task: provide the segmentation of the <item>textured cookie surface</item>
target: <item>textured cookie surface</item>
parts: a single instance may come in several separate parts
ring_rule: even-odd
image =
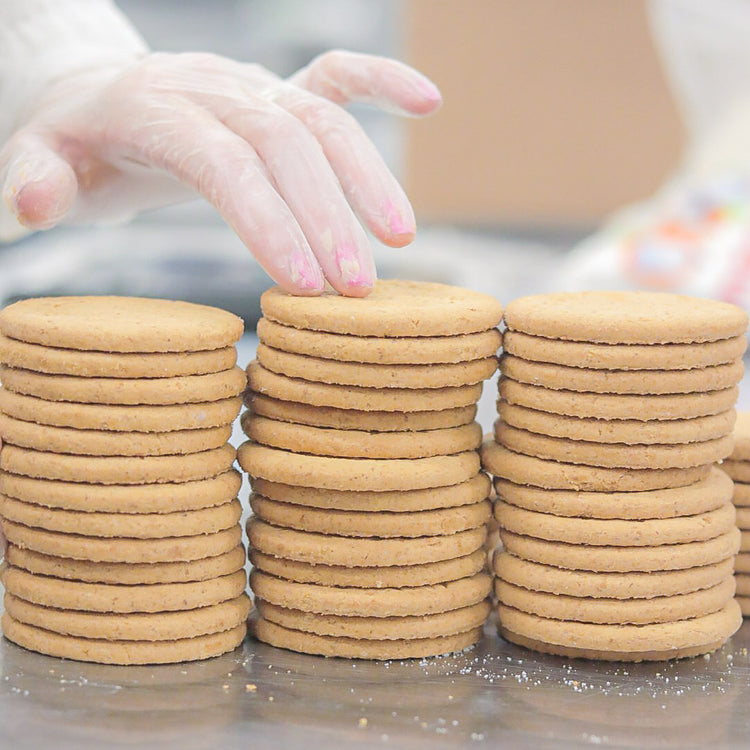
[[[244,413],[241,422],[244,433],[256,443],[285,450],[322,456],[381,459],[416,458],[454,454],[478,449],[482,441],[482,428],[477,422],[457,427],[413,432],[383,433],[360,430],[342,430],[295,424],[256,416],[249,412]]]
[[[730,435],[707,441],[682,444],[664,444],[634,445],[600,443],[547,436],[515,428],[501,422],[495,422],[495,438],[509,450],[541,458],[599,467],[619,467],[633,469],[659,469],[695,467],[720,461],[731,453],[733,442]]]
[[[575,367],[616,370],[663,370],[700,368],[726,363],[742,356],[748,346],[745,335],[699,344],[642,345],[636,344],[601,344],[553,339],[530,335],[515,331],[507,331],[503,340],[503,350],[524,360],[552,363]]]
[[[303,297],[288,295],[276,286],[270,289],[261,296],[261,308],[264,316],[279,323],[298,328],[361,336],[394,337],[453,335],[479,332],[497,326],[502,316],[502,308],[499,302],[491,296],[454,286],[425,282],[394,280],[378,280],[369,296],[362,298],[345,297],[335,294],[326,294],[316,297]]]
[[[717,414],[689,419],[659,420],[613,420],[571,417],[553,414],[510,403],[498,401],[498,410],[501,420],[510,426],[547,436],[602,443],[641,444],[665,444],[698,442],[720,438],[731,433],[735,422],[735,411],[731,410]]]
[[[318,383],[285,376],[265,369],[255,360],[249,364],[246,371],[250,390],[276,399],[318,406],[365,411],[433,411],[474,405],[481,395],[482,384],[437,388],[406,389],[402,388],[372,388]]]
[[[486,536],[486,529],[482,527],[452,534],[412,539],[385,539],[351,538],[279,528],[256,519],[250,519],[246,527],[250,547],[269,555],[313,564],[338,565],[352,568],[406,565],[415,565],[453,559],[472,553],[483,546]]]
[[[750,461],[750,412],[746,411],[740,411],[737,415],[737,419],[734,428],[734,449],[730,457],[732,460],[741,461]]]
[[[134,514],[139,513],[170,513],[206,508],[223,504],[236,497],[241,485],[241,475],[233,468],[216,476],[191,482],[125,485],[107,485],[39,479],[0,471],[0,494],[40,506],[78,511],[91,511],[95,509],[101,512]]]
[[[230,630],[194,638],[158,641],[110,641],[67,636],[19,622],[5,612],[1,620],[3,634],[12,642],[29,650],[56,657],[107,664],[133,665],[138,664],[162,664],[207,659],[233,650],[243,642],[247,631],[245,622]]]
[[[498,477],[493,481],[497,495],[506,502],[533,511],[571,517],[614,519],[635,519],[668,518],[701,514],[723,506],[732,498],[734,489],[727,475],[714,466],[706,478],[685,487],[637,492],[580,492],[572,490],[550,490],[512,482]]]
[[[570,390],[555,390],[519,382],[501,376],[498,387],[500,398],[507,402],[542,411],[583,418],[641,420],[660,420],[683,419],[715,414],[731,410],[735,405],[739,391],[737,387],[702,393],[698,398],[693,394],[659,394],[653,395],[588,393]]]
[[[236,397],[210,402],[199,402],[188,404],[156,405],[116,405],[86,404],[58,401],[51,401],[13,392],[0,388],[0,410],[9,416],[27,422],[79,429],[105,430],[119,432],[161,432],[177,430],[203,429],[232,423],[241,410],[242,398]]]
[[[258,478],[253,478],[252,485],[254,492],[278,502],[331,510],[377,512],[409,512],[456,507],[476,503],[488,497],[491,489],[489,478],[483,473],[478,473],[461,483],[444,487],[405,491],[365,491],[353,490],[349,491],[325,490],[271,482]],[[723,479],[727,482],[731,481],[723,473]],[[3,478],[0,474],[0,487]]]
[[[482,628],[478,627],[464,633],[434,638],[383,640],[322,636],[286,628],[261,618],[250,621],[250,632],[259,640],[274,646],[304,653],[340,658],[385,660],[423,658],[461,651],[473,645],[481,638]]]
[[[163,405],[218,401],[240,395],[246,386],[246,376],[242,369],[238,367],[216,373],[168,378],[139,378],[135,379],[82,377],[71,375],[53,375],[12,368],[0,367],[0,375],[4,389],[49,401],[58,401],[88,404],[137,405]]]
[[[689,468],[647,469],[614,468],[596,467],[544,459],[514,452],[486,437],[481,450],[482,467],[487,471],[517,484],[526,484],[542,488],[601,492],[620,491],[639,491],[680,487],[690,485],[707,477],[711,469],[710,465]]]
[[[228,552],[198,560],[155,563],[107,563],[50,556],[10,544],[6,551],[6,559],[10,565],[37,575],[96,583],[139,585],[201,581],[228,575],[241,569],[245,561],[245,550],[240,544]]]
[[[504,319],[509,329],[548,338],[620,344],[698,343],[734,337],[743,334],[748,323],[747,315],[741,308],[727,303],[674,294],[647,292],[608,292],[589,291],[581,292],[533,295],[514,300],[506,307]]]
[[[357,336],[308,330],[282,325],[266,318],[260,318],[257,327],[258,337],[262,343],[279,350],[344,362],[364,362],[384,364],[429,364],[465,362],[494,355],[501,346],[502,336],[497,327],[471,334],[424,337],[397,337]]]
[[[30,528],[7,520],[2,520],[2,527],[7,540],[18,547],[27,548],[48,555],[97,562],[140,563],[190,561],[222,554],[235,548],[241,541],[241,528],[237,525],[215,533],[184,537],[170,537],[161,539],[99,538]]]
[[[234,629],[244,623],[251,609],[250,599],[243,593],[236,598],[191,610],[147,613],[107,613],[74,611],[42,606],[18,598],[6,593],[4,601],[6,612],[17,621],[57,633],[85,638],[134,641],[164,641],[195,637]]]
[[[433,638],[448,636],[472,630],[482,625],[490,610],[489,601],[485,600],[469,606],[444,612],[420,616],[377,617],[357,616],[347,616],[313,613],[278,606],[259,599],[256,603],[259,616],[269,621],[290,629],[324,636],[386,640]]]
[[[410,364],[396,365],[343,362],[281,351],[259,344],[257,348],[257,360],[265,369],[290,377],[316,382],[374,388],[400,388],[413,389],[454,387],[478,383],[492,376],[497,368],[497,360],[495,356],[464,362],[445,364],[417,365]]]
[[[217,308],[185,302],[127,297],[106,296],[102,297],[59,297],[28,299],[9,306],[0,311],[0,332],[13,339],[59,348],[116,352],[184,352],[216,349],[234,344],[243,334],[243,323],[238,317]]]
[[[420,537],[454,533],[485,525],[491,514],[491,506],[488,500],[472,504],[450,508],[412,512],[390,513],[380,511],[370,512],[307,508],[303,506],[274,501],[257,494],[251,494],[250,504],[255,516],[273,525],[305,531],[356,537]],[[731,503],[729,509],[734,513]]]
[[[627,547],[586,545],[544,540],[534,537],[517,535],[502,529],[500,535],[505,549],[512,554],[531,561],[563,568],[598,572],[661,571],[691,568],[717,563],[733,556],[739,549],[740,531],[734,529],[717,537],[703,541],[651,547]]]
[[[670,659],[696,655],[713,651],[734,634],[742,622],[739,605],[733,601],[717,612],[691,619],[648,625],[609,625],[553,620],[522,612],[499,604],[498,611],[501,633],[506,639],[540,650],[565,656],[633,661]]]
[[[252,477],[258,477],[273,482],[326,489],[348,490],[355,489],[367,491],[410,490],[457,484],[473,477],[479,470],[479,458],[475,450],[451,455],[411,459],[394,459],[390,460],[312,456],[268,447],[248,441],[240,446],[237,456],[240,465]]]
[[[741,359],[710,367],[685,370],[602,370],[528,361],[506,354],[500,358],[500,371],[507,377],[513,380],[554,390],[562,389],[590,393],[633,394],[680,394],[722,390],[736,385],[742,378],[744,367]]]
[[[408,432],[456,427],[471,423],[475,418],[477,411],[476,405],[445,409],[437,411],[405,412],[364,411],[352,409],[338,409],[284,401],[248,391],[245,395],[245,402],[252,414],[290,423],[346,430],[365,430],[371,432]]]
[[[218,532],[239,522],[242,510],[239,500],[235,499],[227,503],[204,509],[157,514],[139,514],[109,513],[94,511],[85,512],[50,508],[17,500],[0,495],[0,514],[3,518],[28,527],[96,537],[121,537],[141,539],[192,536]]]
[[[500,527],[516,534],[572,544],[581,544],[597,546],[606,545],[621,547],[652,547],[702,541],[717,537],[730,531],[735,525],[735,509],[729,502],[714,510],[697,515],[663,519],[635,520],[572,518],[527,510],[500,501],[495,504],[494,512]]]
[[[119,353],[65,349],[24,342],[9,338],[0,333],[0,361],[11,367],[53,374],[64,374],[93,377],[136,378],[169,377],[212,373],[230,369],[236,364],[236,348],[231,346],[204,351],[186,352],[143,352]]]
[[[502,605],[545,618],[556,620],[621,625],[648,625],[654,623],[665,623],[703,616],[721,610],[733,598],[735,587],[733,577],[729,576],[713,587],[676,595],[634,599],[617,599],[576,597],[529,590],[500,579],[495,580],[495,594]]]
[[[730,577],[733,567],[731,558],[708,565],[679,570],[640,572],[595,572],[560,568],[523,559],[499,550],[493,557],[493,573],[503,580],[530,590],[572,597],[601,598],[611,600],[662,597],[686,593],[715,586]]]
[[[178,430],[167,432],[116,432],[100,430],[90,430],[42,425],[15,419],[0,412],[0,436],[4,443],[37,450],[69,454],[99,456],[157,456],[193,453],[218,448],[225,444],[231,437],[232,429],[229,425],[190,430]]]
[[[472,576],[483,570],[486,564],[486,556],[483,549],[478,549],[470,554],[447,560],[411,565],[345,567],[340,565],[312,564],[299,561],[280,558],[265,554],[256,549],[250,549],[248,556],[253,566],[274,576],[292,581],[330,586],[376,589],[387,588],[398,588],[438,584]],[[732,569],[730,560],[730,575]]]

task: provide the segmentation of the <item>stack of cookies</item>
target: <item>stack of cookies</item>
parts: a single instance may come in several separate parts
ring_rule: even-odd
[[[239,448],[239,463],[251,476],[253,518],[249,523],[250,558],[254,568],[250,581],[258,612],[253,626],[259,640],[297,651],[335,656],[383,659],[419,657],[461,650],[477,642],[489,610],[490,581],[483,546],[490,509],[490,481],[480,470],[478,450],[483,432],[474,419],[483,381],[495,372],[501,307],[492,297],[440,284],[380,280],[369,297],[358,299],[327,295],[317,298],[290,297],[276,288],[263,294],[257,358],[247,369],[249,388],[242,425],[250,440]]]
[[[0,516],[8,544],[3,581],[6,591],[2,627],[5,637],[26,648],[55,656],[107,663],[160,663],[201,659],[231,650],[243,640],[249,608],[237,495],[242,477],[232,467],[236,452],[227,442],[240,407],[246,376],[236,365],[235,343],[244,330],[240,319],[222,310],[187,303],[116,297],[71,297],[22,301],[0,311],[0,438]]]
[[[507,309],[495,436],[483,446],[483,466],[495,476],[496,516],[504,549],[494,556],[500,632],[509,640],[547,653],[615,660],[661,659],[706,653],[717,648],[740,626],[740,610],[733,597],[732,559],[740,544],[731,503],[732,487],[713,464],[731,454],[737,384],[741,377],[747,315],[735,305],[662,293],[591,293],[538,295],[513,301]]]
[[[736,523],[740,530],[742,538],[740,550],[735,559],[735,579],[737,588],[736,595],[744,616],[750,616],[750,412],[738,412],[734,433],[734,448],[730,457],[721,464],[721,468],[731,477],[734,483],[733,500],[736,510]]]

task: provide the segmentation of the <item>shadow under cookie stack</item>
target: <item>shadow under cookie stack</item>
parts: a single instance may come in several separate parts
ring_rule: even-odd
[[[250,580],[257,610],[251,625],[260,641],[306,653],[355,658],[391,659],[430,656],[464,649],[478,641],[489,610],[490,579],[483,547],[490,510],[490,483],[479,467],[480,426],[474,421],[483,381],[495,372],[501,308],[492,297],[439,284],[380,280],[369,297],[360,299],[327,295],[317,298],[292,297],[275,288],[263,294],[257,360],[247,367],[249,389],[241,425],[250,440],[239,448],[238,459],[251,478],[253,516],[247,527],[253,569]]]
[[[735,559],[736,598],[745,617],[750,616],[750,412],[738,412],[734,433],[734,446],[731,456],[721,464],[721,469],[734,481],[733,502],[736,508],[736,522],[741,534],[740,550]]]
[[[545,653],[611,660],[658,660],[713,652],[741,625],[741,612],[734,597],[733,558],[739,547],[730,482],[713,464],[731,455],[737,384],[741,378],[747,316],[739,308],[722,303],[667,294],[592,292],[530,296],[507,305],[495,435],[482,446],[483,467],[493,475],[497,498],[495,507],[503,548],[496,551],[493,562],[500,632],[507,640]]]
[[[125,664],[180,662],[205,658],[234,649],[244,638],[249,608],[237,493],[242,478],[232,467],[237,452],[228,443],[245,384],[244,371],[236,366],[235,344],[243,330],[241,319],[219,309],[179,302],[112,297],[37,298],[12,305],[0,312],[0,438],[0,518],[9,543],[2,578],[6,591],[2,630],[7,639],[31,650],[55,656],[95,662]]]

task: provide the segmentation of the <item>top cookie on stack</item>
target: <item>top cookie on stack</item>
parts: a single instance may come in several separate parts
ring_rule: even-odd
[[[483,433],[474,419],[483,381],[496,371],[501,307],[492,297],[445,285],[382,280],[365,300],[338,297],[296,298],[274,289],[263,294],[257,360],[248,367],[249,387],[242,425],[250,440],[239,449],[239,463],[252,476],[254,518],[248,526],[254,572],[251,579],[259,614],[255,627],[258,638],[279,646],[320,654],[370,658],[419,657],[463,649],[477,640],[488,611],[489,584],[482,548],[489,511],[487,478],[480,472],[477,451]]]

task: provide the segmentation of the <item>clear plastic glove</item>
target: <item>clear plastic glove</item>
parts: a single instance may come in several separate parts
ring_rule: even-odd
[[[0,151],[0,175],[5,201],[23,226],[44,230],[61,223],[127,219],[142,210],[178,202],[196,190],[216,208],[274,280],[291,293],[320,294],[326,279],[339,293],[357,296],[368,294],[376,275],[368,238],[359,220],[383,243],[397,248],[411,242],[415,232],[415,218],[407,197],[360,126],[341,106],[351,101],[366,102],[401,114],[428,115],[442,103],[438,89],[419,72],[393,60],[334,50],[319,57],[286,81],[261,67],[207,54],[150,54],[127,68],[104,68],[67,77],[48,87],[26,120]]]

